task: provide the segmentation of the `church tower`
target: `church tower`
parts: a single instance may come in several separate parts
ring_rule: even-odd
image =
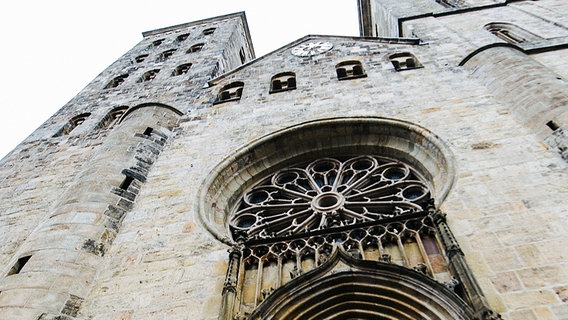
[[[568,142],[567,84],[568,68],[568,4],[561,0],[519,1],[459,0],[358,0],[361,37],[308,35],[256,59],[244,13],[235,13],[142,33],[143,40],[100,74],[91,83],[0,162],[1,231],[0,318],[40,320],[73,319],[215,319],[226,320],[291,319],[469,319],[568,319],[568,279],[566,233]]]

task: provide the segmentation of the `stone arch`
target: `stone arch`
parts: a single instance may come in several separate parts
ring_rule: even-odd
[[[229,210],[243,192],[257,181],[271,173],[288,165],[302,161],[339,154],[379,154],[404,161],[415,168],[430,182],[434,200],[438,205],[445,199],[456,178],[455,162],[449,147],[437,136],[423,127],[407,122],[394,119],[374,117],[354,117],[324,119],[302,123],[265,136],[243,147],[217,165],[202,186],[198,201],[198,219],[205,228],[218,239],[227,244],[234,244],[229,235],[227,218]]]
[[[342,249],[336,248],[329,260],[324,266],[300,276],[273,293],[263,301],[249,319],[293,320],[332,319],[392,319],[407,320],[420,319],[429,320],[456,319],[473,319],[472,309],[452,291],[439,283],[414,270],[392,264],[354,259]]]

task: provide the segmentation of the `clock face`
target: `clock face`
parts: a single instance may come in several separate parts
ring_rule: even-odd
[[[323,53],[329,50],[333,47],[333,44],[329,42],[318,41],[316,42],[307,42],[299,45],[292,49],[291,52],[293,55],[303,57],[311,56]]]

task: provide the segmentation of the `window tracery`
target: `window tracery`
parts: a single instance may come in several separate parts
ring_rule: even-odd
[[[108,89],[117,87],[123,83],[129,75],[128,74],[125,74],[118,76],[111,80],[105,87],[105,89]]]
[[[190,47],[190,49],[186,52],[188,53],[192,53],[201,51],[204,45],[204,43],[200,43],[196,44]]]
[[[139,83],[144,82],[150,81],[154,79],[156,77],[160,70],[159,69],[156,69],[145,72],[138,80]]]
[[[235,238],[252,239],[264,239],[303,234],[395,218],[423,211],[425,205],[430,198],[428,185],[407,165],[390,159],[373,156],[359,156],[341,160],[330,158],[319,159],[310,163],[285,169],[277,172],[246,192],[230,218],[230,227]]]

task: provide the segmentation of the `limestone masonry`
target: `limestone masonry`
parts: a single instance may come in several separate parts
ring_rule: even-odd
[[[37,320],[108,319],[198,319],[247,320],[270,319],[568,319],[568,2],[561,0],[358,0],[361,37],[307,35],[262,57],[255,57],[244,12],[235,13],[142,33],[143,39],[96,78],[0,162],[0,319]]]

